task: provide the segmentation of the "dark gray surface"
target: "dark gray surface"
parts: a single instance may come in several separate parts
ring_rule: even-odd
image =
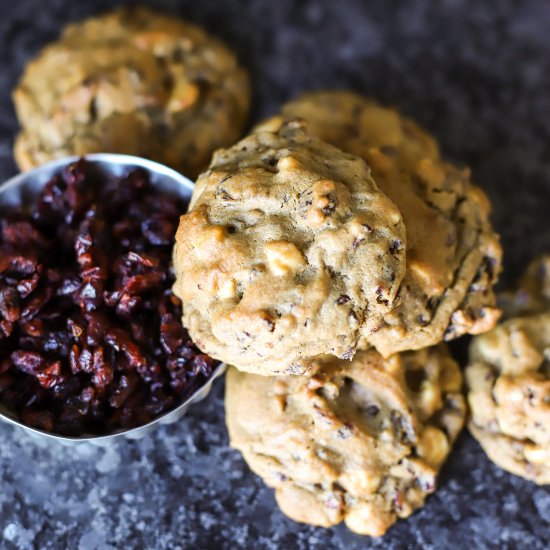
[[[550,4],[547,0],[498,1],[362,1],[226,0],[166,1],[147,2],[179,13],[199,22],[233,46],[252,73],[256,96],[254,118],[275,112],[279,103],[302,90],[324,87],[352,87],[401,108],[434,131],[449,158],[472,167],[475,180],[487,190],[494,203],[494,222],[504,238],[506,271],[503,280],[511,280],[534,254],[550,249],[550,40]],[[116,548],[283,548],[287,549],[332,548],[548,548],[550,544],[550,490],[525,482],[494,467],[470,437],[464,433],[442,474],[440,488],[421,511],[395,525],[382,540],[356,537],[342,527],[325,530],[298,525],[284,518],[274,504],[272,493],[250,473],[238,454],[228,448],[223,419],[222,383],[217,383],[211,398],[196,407],[179,425],[163,428],[140,442],[127,442],[111,449],[44,447],[10,427],[0,426],[0,548],[78,548],[82,550]],[[0,179],[16,173],[10,152],[16,126],[9,95],[25,62],[58,33],[64,23],[116,4],[108,0],[0,0]]]

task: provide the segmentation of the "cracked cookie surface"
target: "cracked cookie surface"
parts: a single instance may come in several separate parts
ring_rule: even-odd
[[[464,423],[465,405],[461,391],[462,377],[458,366],[449,355],[444,344],[434,348],[400,354],[385,359],[373,349],[358,352],[351,363],[327,356],[316,358],[311,377],[264,377],[240,372],[233,368],[228,371],[226,389],[226,417],[231,445],[240,451],[253,471],[275,490],[276,499],[281,510],[293,520],[326,527],[345,521],[350,529],[360,534],[380,536],[398,519],[409,516],[436,487],[436,477]]]
[[[468,170],[461,170],[441,160],[437,144],[431,136],[412,121],[355,93],[330,91],[305,94],[283,106],[280,116],[260,124],[258,128],[276,128],[282,121],[298,117],[307,121],[307,132],[347,152],[363,158],[372,169],[375,181],[400,209],[407,229],[407,272],[402,287],[400,305],[386,315],[381,329],[372,335],[364,334],[361,347],[375,346],[384,356],[408,349],[418,349],[467,334],[477,334],[488,330],[494,326],[499,316],[492,287],[500,270],[501,252],[499,241],[489,222],[489,202],[481,189],[471,184]]]
[[[470,431],[479,442],[491,460],[504,469],[540,484],[550,484],[550,312],[507,320],[488,333],[477,337],[471,343],[469,364],[466,370],[468,400],[471,410]]]
[[[192,178],[206,167],[214,150],[231,144],[239,138],[247,117],[250,98],[248,77],[227,48],[197,27],[171,16],[158,14],[144,8],[122,9],[70,25],[64,31],[60,39],[44,48],[37,58],[27,66],[13,95],[17,115],[22,128],[15,145],[15,156],[20,168],[26,170],[58,157],[99,152],[127,153],[147,157],[172,166]]]
[[[364,161],[305,134],[299,123],[288,123],[277,130],[255,133],[229,149],[217,152],[209,168],[197,181],[188,214],[182,216],[176,238],[174,265],[177,278],[174,291],[184,302],[184,324],[199,347],[206,353],[241,369],[262,374],[301,374],[306,370],[313,356],[326,352],[349,360],[354,354],[360,334],[374,332],[395,301],[405,268],[405,232],[400,212],[375,184]]]

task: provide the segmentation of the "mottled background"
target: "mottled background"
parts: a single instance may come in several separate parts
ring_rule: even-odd
[[[279,104],[302,90],[324,87],[351,87],[398,107],[435,132],[448,158],[472,167],[474,178],[489,193],[494,205],[493,219],[505,244],[505,283],[513,278],[533,255],[550,249],[550,40],[550,3],[546,0],[433,0],[374,1],[213,0],[140,2],[178,13],[204,26],[232,46],[251,73],[255,92],[254,119],[275,112]],[[10,427],[0,425],[0,548],[76,548],[83,550],[118,548],[251,548],[323,549],[328,548],[518,548],[541,549],[550,547],[550,488],[536,487],[493,466],[468,434],[463,434],[442,474],[440,488],[421,511],[395,525],[382,540],[356,537],[342,527],[326,530],[299,525],[287,520],[275,507],[272,492],[250,473],[238,454],[228,448],[223,419],[223,382],[218,382],[209,400],[199,405],[178,425],[159,429],[152,437],[106,449],[44,446]],[[10,153],[17,126],[9,97],[25,63],[46,43],[55,38],[65,23],[116,5],[110,0],[0,0],[0,180],[17,172]]]

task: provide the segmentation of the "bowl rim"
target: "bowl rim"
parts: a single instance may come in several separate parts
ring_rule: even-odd
[[[0,184],[0,193],[4,192],[8,189],[17,187],[28,179],[41,173],[55,171],[81,159],[91,162],[116,165],[121,166],[133,166],[147,169],[157,174],[172,178],[180,185],[192,192],[195,186],[193,181],[174,169],[155,161],[141,157],[126,154],[108,153],[89,153],[91,154],[66,156],[48,162],[32,169],[15,175]]]
[[[110,153],[89,153],[91,154],[66,156],[49,162],[27,171],[17,174],[0,184],[0,196],[5,193],[22,185],[26,182],[42,175],[46,178],[51,176],[52,172],[62,169],[68,165],[81,159],[107,167],[135,167],[143,168],[154,174],[171,179],[180,187],[192,194],[194,183],[188,178],[175,170],[155,161],[133,155]],[[121,429],[109,434],[95,435],[69,436],[46,431],[27,425],[4,411],[10,410],[0,404],[0,420],[19,427],[33,434],[53,440],[72,443],[92,442],[101,444],[109,442],[120,437],[128,437],[139,432],[143,432],[162,423],[170,416],[182,416],[193,402],[205,396],[216,378],[220,377],[227,367],[221,362],[205,382],[176,407],[154,418],[145,424],[131,428]]]

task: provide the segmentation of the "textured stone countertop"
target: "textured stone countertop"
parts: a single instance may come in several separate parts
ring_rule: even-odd
[[[255,118],[277,111],[278,104],[302,90],[324,87],[352,87],[399,107],[435,132],[449,158],[472,167],[474,179],[487,190],[494,204],[493,220],[503,237],[506,270],[502,282],[510,281],[531,257],[550,248],[550,40],[550,3],[546,0],[456,0],[426,1],[348,0],[332,1],[254,0],[144,1],[199,22],[233,46],[251,72],[255,91]],[[177,425],[164,427],[144,439],[109,448],[45,446],[9,426],[0,425],[0,548],[155,549],[198,548],[292,549],[361,548],[518,548],[541,549],[550,547],[550,487],[538,487],[492,466],[470,435],[463,434],[442,473],[438,492],[410,519],[397,523],[383,539],[360,538],[341,527],[325,530],[292,523],[277,510],[272,493],[249,471],[238,454],[228,448],[223,409],[223,381],[219,381],[208,399],[197,406]],[[16,173],[10,150],[17,127],[9,95],[26,61],[59,32],[65,22],[97,12],[117,3],[109,0],[0,0],[0,180]]]

